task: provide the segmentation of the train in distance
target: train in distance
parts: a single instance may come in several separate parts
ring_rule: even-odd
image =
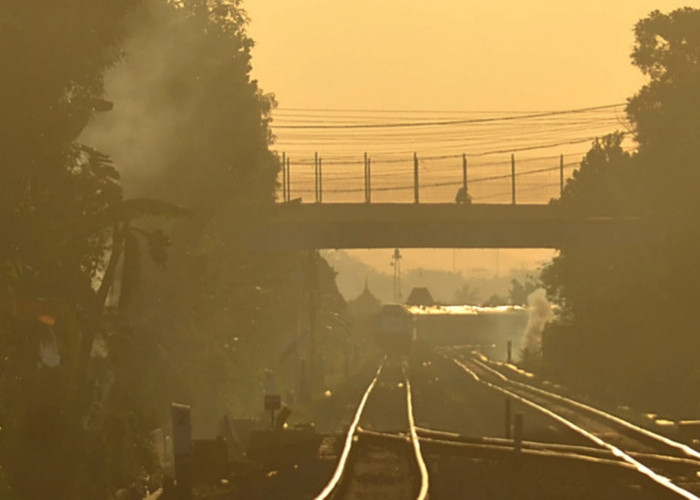
[[[375,329],[375,335],[378,343],[381,349],[388,354],[399,355],[409,354],[411,344],[415,337],[415,329],[413,316],[406,306],[399,304],[387,304],[383,305],[376,318]]]
[[[407,355],[417,341],[421,346],[435,345],[464,345],[481,346],[490,357],[505,362],[508,342],[514,345],[522,345],[529,317],[527,307],[510,305],[504,306],[414,306],[398,304],[387,304],[382,307],[375,317],[373,334],[381,350],[390,355]]]

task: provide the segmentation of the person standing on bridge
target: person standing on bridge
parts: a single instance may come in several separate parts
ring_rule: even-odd
[[[466,187],[460,187],[456,194],[455,201],[458,204],[470,205],[472,201],[470,196],[465,188]]]

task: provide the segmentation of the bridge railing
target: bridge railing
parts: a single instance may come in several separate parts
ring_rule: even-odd
[[[283,153],[280,157],[282,167],[279,172],[277,202],[299,200],[304,203],[456,203],[460,189],[467,192],[472,203],[547,203],[550,199],[559,197],[567,180],[580,162],[581,155],[566,157],[562,154],[545,156],[505,154],[497,157],[470,156],[465,154],[433,156],[412,153],[404,157],[356,156],[324,158],[317,154],[310,158],[293,158]]]

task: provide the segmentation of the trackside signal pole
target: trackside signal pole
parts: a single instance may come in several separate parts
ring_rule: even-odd
[[[400,261],[402,257],[399,249],[396,247],[392,256],[392,260],[391,264],[393,268],[394,272],[394,278],[393,282],[394,286],[394,301],[399,304],[402,300],[401,283],[401,268]]]

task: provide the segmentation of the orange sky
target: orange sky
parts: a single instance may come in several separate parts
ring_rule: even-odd
[[[253,61],[254,73],[265,90],[275,93],[283,107],[377,108],[382,109],[479,109],[520,110],[583,107],[623,101],[644,82],[639,73],[629,63],[634,23],[654,9],[667,11],[687,5],[698,7],[700,2],[671,0],[589,0],[582,2],[555,0],[466,1],[366,0],[246,0],[244,6],[252,20],[249,31],[256,42]]]
[[[257,44],[253,52],[253,73],[264,90],[275,94],[281,108],[325,108],[340,109],[511,111],[568,109],[624,102],[645,82],[643,77],[630,63],[634,23],[656,8],[665,12],[684,6],[700,7],[700,2],[669,0],[590,0],[583,2],[555,0],[462,1],[370,0],[245,0],[243,5],[251,19],[249,32]],[[552,254],[548,251],[468,251],[408,250],[404,252],[404,269],[420,266],[468,271],[472,267],[483,267],[507,273],[508,267],[531,266]],[[358,251],[353,254],[389,273],[387,252]]]

